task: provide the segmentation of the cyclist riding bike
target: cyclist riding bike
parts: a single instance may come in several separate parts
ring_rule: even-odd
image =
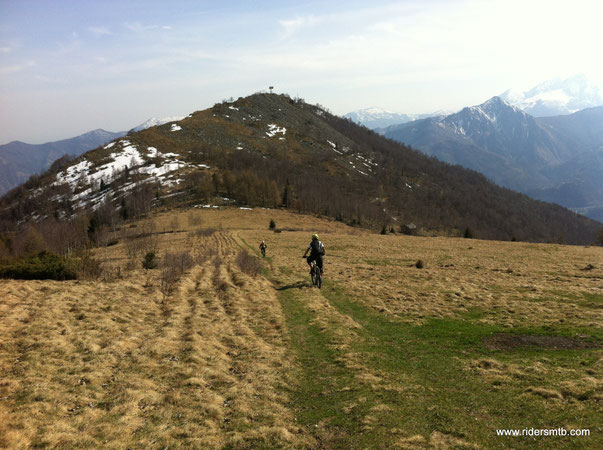
[[[266,250],[267,246],[264,240],[263,239],[259,246],[260,249],[263,256],[267,255],[266,254]]]
[[[309,251],[310,253],[306,260],[309,266],[311,265],[312,261],[316,261],[322,276],[323,272],[323,257],[325,254],[325,248],[323,244],[319,239],[317,234],[312,234],[312,240],[303,256],[305,259]]]

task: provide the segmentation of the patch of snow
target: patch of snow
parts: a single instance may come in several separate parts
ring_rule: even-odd
[[[110,143],[105,146],[104,145],[104,149],[108,149],[114,146],[115,144],[115,142],[112,142]]]
[[[240,207],[241,210],[252,210],[252,208],[244,207]]]
[[[239,108],[233,106],[229,106],[229,109],[232,110],[239,111]]]
[[[184,116],[171,116],[173,117],[156,118],[154,117],[146,121],[142,124],[138,126],[133,129],[135,131],[141,131],[147,129],[151,127],[165,124],[171,122],[179,121],[185,118]],[[192,117],[191,115],[187,117]]]
[[[171,130],[172,132],[176,131],[180,131],[182,128],[178,125],[174,123],[174,124],[171,125]]]
[[[273,137],[278,133],[282,133],[284,137],[286,132],[286,128],[282,127],[277,126],[279,125],[273,124],[269,124],[268,127],[269,131],[265,134],[269,137]]]

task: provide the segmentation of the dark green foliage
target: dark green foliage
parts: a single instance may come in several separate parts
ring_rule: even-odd
[[[270,221],[269,228],[270,230],[274,230],[276,227],[275,221],[272,218]]]
[[[77,276],[72,264],[65,258],[50,252],[44,251],[35,256],[0,266],[0,278],[5,278],[31,280],[42,280],[46,279],[59,280],[69,280],[76,279]]]
[[[464,229],[463,237],[468,239],[472,239],[473,238],[473,234],[470,228],[468,227],[466,227],[465,231]]]
[[[415,267],[420,269],[424,267],[424,264],[422,260],[418,260],[415,264]]]
[[[142,262],[142,267],[147,270],[154,269],[157,267],[158,263],[156,257],[156,255],[154,251],[149,251],[151,252],[147,252]]]
[[[383,226],[380,232],[381,235],[386,235],[388,231],[386,225],[383,225]]]

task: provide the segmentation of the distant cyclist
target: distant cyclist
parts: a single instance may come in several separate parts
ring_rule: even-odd
[[[316,261],[322,275],[323,271],[323,257],[325,254],[325,248],[323,244],[319,239],[318,234],[312,234],[312,240],[303,256],[305,259],[309,251],[310,255],[306,258],[308,265],[310,265],[312,261]]]
[[[263,239],[259,246],[260,249],[263,256],[265,257],[266,255],[266,250],[267,246],[264,240]]]

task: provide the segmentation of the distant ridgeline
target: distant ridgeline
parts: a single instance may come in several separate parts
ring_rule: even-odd
[[[257,94],[231,102],[224,102],[204,111],[196,112],[181,120],[131,133],[31,179],[0,199],[0,217],[4,229],[14,229],[32,221],[43,227],[84,217],[96,226],[143,215],[153,207],[167,208],[178,205],[223,204],[265,207],[287,207],[298,211],[328,216],[350,224],[399,231],[404,224],[413,223],[423,232],[463,236],[468,229],[475,238],[588,244],[593,242],[600,224],[555,205],[533,200],[524,195],[496,186],[476,172],[441,162],[379,135],[350,121],[333,115],[323,108],[284,95]]]
[[[500,185],[525,193],[534,198],[559,204],[597,220],[603,221],[603,106],[585,109],[570,115],[536,118],[515,107],[508,104],[499,97],[494,97],[481,105],[465,108],[458,113],[390,126],[380,131],[387,137],[411,146],[450,164],[456,164],[478,171]]]

